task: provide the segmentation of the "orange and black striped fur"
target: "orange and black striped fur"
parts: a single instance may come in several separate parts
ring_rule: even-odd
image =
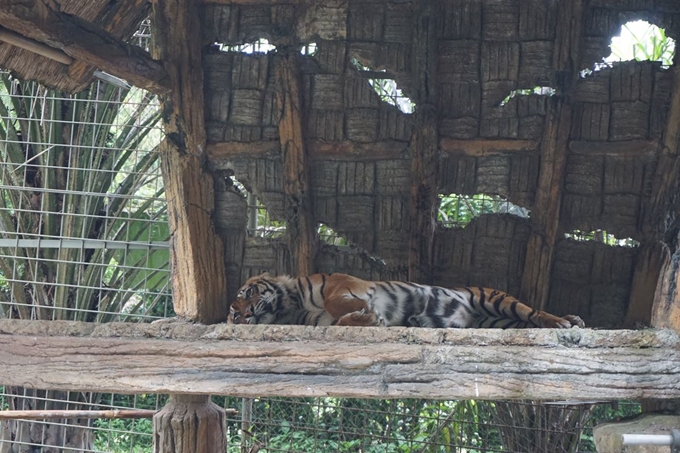
[[[285,276],[273,277],[266,274],[250,278],[237,294],[237,299],[230,307],[229,322],[239,324],[266,324],[345,325],[365,326],[374,325],[470,328],[526,328],[531,327],[558,328],[583,327],[584,323],[578,316],[568,315],[562,318],[542,311],[533,309],[504,292],[480,287],[446,288],[394,281],[390,282],[367,281],[344,274],[317,274],[300,278]]]

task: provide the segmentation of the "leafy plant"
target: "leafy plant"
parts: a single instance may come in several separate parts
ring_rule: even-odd
[[[144,314],[148,307],[143,303],[127,304],[132,299],[148,299],[145,294],[160,295],[167,284],[169,253],[167,247],[137,250],[124,244],[167,240],[166,212],[161,199],[164,189],[156,189],[158,153],[148,151],[160,138],[160,132],[154,128],[160,118],[156,100],[139,90],[125,90],[108,84],[96,83],[84,92],[71,96],[28,82],[18,82],[5,73],[0,75],[2,90],[0,94],[0,139],[4,145],[0,151],[1,177],[0,216],[1,238],[17,240],[15,247],[1,249],[0,272],[13,303],[0,305],[6,316],[23,318],[84,320],[104,322],[119,317],[124,320],[135,314]],[[59,240],[57,246],[48,246],[48,239]],[[31,243],[30,238],[44,242]]]
[[[449,195],[439,195],[438,221],[445,226],[450,227],[454,226],[463,227],[469,223],[473,218],[486,214],[499,213],[508,213],[522,217],[528,217],[530,212],[526,209],[511,203],[502,197],[497,195],[479,194],[473,195],[451,194]]]
[[[667,36],[664,29],[657,26],[646,21],[639,20],[626,23],[622,27],[620,36],[612,38],[611,54],[605,61],[622,61],[633,60],[642,61],[646,60],[653,61],[661,61],[664,66],[668,67],[672,65],[672,61],[675,51],[675,41]]]

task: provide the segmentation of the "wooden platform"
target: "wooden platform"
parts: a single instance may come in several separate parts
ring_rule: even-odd
[[[585,329],[557,330],[459,330],[447,329],[272,326],[194,325],[182,322],[150,324],[57,322],[0,320],[0,384],[35,388],[128,393],[227,394],[247,397],[272,396],[335,396],[365,398],[607,400],[680,397],[680,338],[672,330],[600,331]]]

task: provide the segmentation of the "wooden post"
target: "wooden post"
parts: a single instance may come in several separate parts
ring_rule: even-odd
[[[204,119],[203,82],[199,17],[196,3],[190,0],[153,3],[154,23],[154,57],[163,60],[170,75],[173,88],[170,95],[163,99],[163,114],[166,139],[162,146],[162,170],[166,192],[171,233],[171,256],[174,310],[179,316],[206,324],[225,321],[227,315],[226,284],[222,241],[215,232],[211,217],[214,202],[213,177],[204,170],[206,139]]]
[[[281,54],[276,56],[275,67],[278,107],[281,113],[279,124],[279,131],[281,151],[283,155],[284,175],[285,212],[288,239],[293,263],[292,269],[294,274],[302,276],[314,273],[314,260],[317,241],[316,225],[313,214],[310,194],[309,175],[303,127],[303,110],[300,85],[299,62],[299,52],[291,48],[280,47]]]
[[[436,51],[435,6],[433,1],[427,0],[418,4],[420,9],[414,15],[416,23],[414,29],[413,67],[416,95],[415,123],[410,142],[411,160],[411,195],[409,233],[408,277],[412,281],[426,284],[431,283],[434,234],[436,223],[438,129],[435,91],[436,87]]]
[[[520,293],[520,299],[538,309],[545,309],[548,299],[555,244],[559,233],[559,218],[565,174],[572,112],[570,92],[579,75],[579,48],[582,31],[584,9],[583,0],[567,0],[559,4],[558,23],[553,60],[553,67],[558,81],[558,96],[550,99],[541,142],[539,179],[534,206],[532,210],[532,232],[528,242],[526,258]]]
[[[205,395],[170,395],[169,403],[153,417],[153,428],[154,434],[153,453],[203,453],[222,452],[226,451],[225,422],[225,410],[210,401],[210,397]]]
[[[672,256],[678,251],[669,249],[665,242],[675,242],[676,231],[668,231],[667,219],[673,208],[672,203],[673,193],[677,188],[680,165],[678,150],[680,146],[680,69],[677,56],[673,66],[673,85],[667,122],[653,184],[651,200],[642,214],[643,246],[636,263],[626,319],[626,326],[633,326],[637,324],[670,327],[680,331],[680,293],[677,286],[678,267]]]

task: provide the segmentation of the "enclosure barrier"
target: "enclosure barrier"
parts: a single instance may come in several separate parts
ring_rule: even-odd
[[[622,439],[623,445],[646,445],[669,446],[671,447],[671,453],[680,453],[680,430],[676,429],[673,429],[670,434],[623,434]]]

